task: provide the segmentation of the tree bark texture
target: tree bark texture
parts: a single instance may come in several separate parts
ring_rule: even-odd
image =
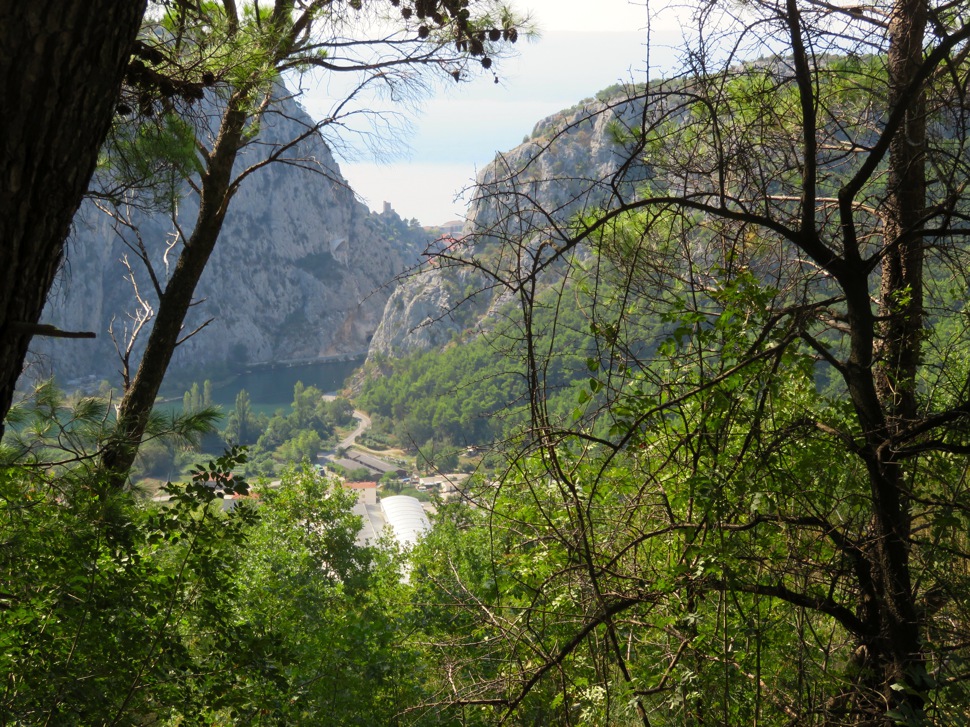
[[[922,65],[927,9],[925,0],[901,0],[896,4],[890,23],[890,46],[888,56],[890,109],[902,104],[907,108],[903,123],[891,142],[885,211],[884,250],[880,296],[880,316],[884,319],[877,377],[880,396],[887,406],[891,433],[916,418],[916,376],[920,358],[923,317],[923,272],[924,240],[920,233],[925,224],[926,192],[926,93],[920,90],[914,97],[907,97],[912,83]]]
[[[873,702],[862,710],[877,714],[888,706],[920,715],[924,707],[919,673],[923,658],[920,635],[920,619],[910,574],[910,511],[902,466],[894,454],[894,445],[901,431],[918,417],[916,383],[922,343],[923,307],[923,242],[921,231],[925,225],[926,193],[926,94],[911,87],[923,65],[927,6],[925,0],[896,0],[890,17],[887,65],[889,88],[887,112],[905,108],[904,118],[889,142],[886,199],[882,210],[883,230],[879,298],[875,312],[869,298],[869,270],[856,259],[840,280],[846,294],[852,343],[845,376],[865,442],[862,453],[870,481],[872,507],[869,534],[862,546],[867,566],[860,575],[858,617],[867,627],[853,661],[868,683]],[[898,691],[892,687],[903,683],[912,688]]]
[[[0,95],[3,111],[0,115],[0,301],[0,434],[13,397],[14,386],[21,372],[31,336],[30,326],[38,322],[49,290],[59,266],[70,225],[95,168],[99,151],[110,126],[126,65],[146,7],[146,0],[0,0]]]
[[[923,330],[923,272],[924,242],[921,231],[925,225],[926,191],[926,99],[922,89],[912,96],[912,85],[924,61],[924,38],[928,15],[927,0],[898,0],[894,5],[889,28],[890,44],[887,58],[890,86],[889,109],[903,104],[908,110],[890,145],[879,313],[883,321],[875,371],[876,386],[886,417],[885,443],[877,450],[878,468],[872,468],[874,503],[874,557],[882,596],[879,640],[883,642],[884,697],[900,699],[916,712],[922,712],[923,702],[921,685],[916,678],[922,659],[918,609],[915,602],[910,571],[909,542],[911,535],[910,511],[902,467],[893,454],[893,444],[903,427],[917,419],[917,373],[921,355]],[[912,684],[914,689],[901,695],[893,694],[888,688],[894,683]]]

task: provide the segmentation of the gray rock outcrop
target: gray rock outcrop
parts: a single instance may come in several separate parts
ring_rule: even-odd
[[[635,126],[638,117],[637,104],[611,101],[605,92],[602,100],[589,100],[537,122],[530,137],[515,149],[499,155],[478,174],[477,187],[461,236],[475,247],[463,253],[478,261],[489,259],[489,252],[507,240],[541,240],[550,218],[562,224],[578,212],[609,204],[617,189],[630,192],[643,176],[644,170],[628,168],[615,188],[612,176],[625,158],[621,130],[626,126]],[[440,347],[462,335],[472,335],[489,327],[488,320],[509,296],[500,286],[489,288],[484,275],[470,273],[469,268],[427,265],[393,293],[384,309],[383,319],[371,342],[368,357],[399,356]],[[463,302],[475,288],[484,291],[472,297],[472,305]],[[528,211],[537,202],[543,212]]]
[[[209,325],[177,348],[172,368],[310,359],[364,352],[379,323],[396,275],[415,262],[425,236],[421,229],[407,226],[393,211],[375,215],[355,198],[323,138],[315,133],[285,154],[289,161],[271,163],[245,178],[232,201],[218,242],[196,292],[197,303],[191,310],[184,329],[187,333],[211,318]],[[135,252],[142,241],[160,277],[175,261],[182,243],[168,215],[131,210],[129,219],[138,230],[117,224],[90,201],[77,214],[64,268],[45,311],[44,320],[66,330],[96,331],[97,341],[40,339],[33,348],[43,365],[66,379],[84,376],[110,377],[120,364],[108,331],[111,325],[119,341],[131,330],[137,307],[129,272],[122,260],[127,258],[142,297],[152,306],[157,299],[152,284]],[[312,122],[294,100],[281,100],[276,113],[265,118],[251,144],[241,153],[236,173],[303,133]],[[198,208],[195,196],[187,193],[180,203],[176,220],[189,234]]]

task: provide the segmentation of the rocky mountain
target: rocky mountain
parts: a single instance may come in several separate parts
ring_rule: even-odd
[[[190,312],[187,333],[211,318],[211,323],[177,349],[172,368],[281,361],[363,353],[380,321],[396,275],[413,264],[426,236],[420,227],[409,227],[387,206],[382,214],[371,213],[353,194],[322,136],[314,134],[286,153],[286,161],[270,163],[246,178],[232,201],[218,244],[197,290],[198,303]],[[34,347],[44,370],[52,370],[67,379],[83,376],[109,376],[120,367],[109,327],[119,342],[131,332],[138,309],[132,278],[148,306],[157,299],[145,267],[136,257],[142,243],[160,278],[175,260],[182,242],[168,214],[135,209],[125,210],[128,224],[120,224],[89,200],[77,214],[64,268],[45,312],[45,321],[67,330],[96,331],[97,340],[39,339]],[[267,116],[237,162],[236,172],[260,160],[303,133],[312,122],[295,100],[280,100],[275,114]],[[198,208],[195,195],[188,193],[181,199],[176,220],[183,230],[190,230]]]
[[[539,238],[542,227],[552,219],[561,223],[583,210],[608,204],[615,190],[602,180],[610,180],[625,159],[623,130],[637,125],[638,103],[621,101],[625,89],[615,86],[575,106],[538,121],[529,137],[515,149],[499,155],[479,173],[476,192],[460,237],[474,241],[474,258],[485,261],[503,238]],[[509,295],[499,287],[487,288],[487,278],[466,267],[448,267],[432,258],[391,294],[369,349],[369,359],[408,354],[439,347],[461,335],[471,335],[487,325],[488,314],[499,308]],[[625,168],[618,186],[627,191],[644,178],[645,170]],[[523,194],[540,203],[549,216],[519,214]]]

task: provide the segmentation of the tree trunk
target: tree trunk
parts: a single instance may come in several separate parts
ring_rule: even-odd
[[[231,197],[232,169],[242,142],[242,136],[248,115],[239,108],[243,94],[237,93],[229,100],[214,147],[208,156],[206,169],[201,179],[200,207],[194,229],[179,256],[175,269],[159,301],[157,314],[137,372],[120,403],[115,437],[106,446],[102,454],[102,467],[107,474],[110,486],[117,489],[124,486],[172,355],[182,334],[182,327],[197,285],[219,236]]]
[[[146,0],[119,2],[107,0],[0,0],[0,76],[5,110],[0,116],[0,138],[5,147],[0,157],[0,301],[0,435],[35,326],[60,263],[71,222],[94,171],[98,153],[109,129],[130,50],[146,7]]]
[[[924,35],[927,18],[926,0],[898,0],[890,22],[890,45],[888,59],[890,86],[889,110],[903,104],[907,109],[904,121],[891,142],[885,207],[880,312],[884,321],[878,353],[877,386],[889,418],[890,436],[894,436],[900,426],[916,418],[916,374],[920,358],[923,315],[923,239],[921,233],[926,204],[925,148],[926,144],[926,94],[921,91],[911,98],[910,86],[922,64]]]
[[[882,269],[879,304],[879,323],[873,370],[874,385],[884,416],[878,431],[868,434],[870,452],[867,463],[873,496],[873,515],[869,550],[878,605],[878,626],[869,645],[873,670],[881,675],[881,695],[887,705],[919,714],[923,710],[922,685],[918,678],[922,662],[919,615],[912,586],[909,561],[910,513],[903,468],[894,455],[893,445],[902,429],[918,417],[916,389],[923,325],[923,229],[926,203],[925,147],[926,143],[925,94],[921,91],[914,95],[911,86],[922,64],[927,9],[925,0],[896,0],[890,21],[887,66],[889,81],[889,110],[905,105],[907,115],[890,143],[884,223]],[[906,684],[910,689],[892,690],[893,684]]]

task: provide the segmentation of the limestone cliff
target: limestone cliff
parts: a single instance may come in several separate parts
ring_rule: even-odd
[[[498,156],[478,174],[477,189],[461,236],[474,241],[471,256],[484,265],[505,263],[496,257],[489,258],[503,239],[541,239],[541,230],[552,221],[562,224],[574,215],[590,208],[609,205],[618,188],[628,192],[646,175],[643,169],[624,168],[622,179],[610,180],[627,156],[623,147],[623,129],[637,124],[637,104],[616,100],[623,89],[615,88],[538,122],[528,140],[514,149]],[[477,331],[488,327],[488,316],[499,308],[508,295],[501,287],[491,287],[472,297],[472,306],[464,302],[473,291],[485,288],[487,278],[466,268],[426,265],[391,295],[369,350],[369,357],[398,356],[439,347],[461,335],[475,335]],[[521,215],[525,199],[539,204],[548,215]]]
[[[289,162],[270,163],[245,179],[231,203],[221,235],[200,284],[185,329],[187,333],[211,318],[211,323],[178,348],[172,368],[305,359],[364,352],[379,322],[396,274],[415,262],[424,233],[405,224],[392,210],[376,215],[355,198],[323,138],[315,133],[284,155]],[[39,340],[34,348],[41,362],[67,379],[82,376],[109,376],[118,369],[118,358],[107,330],[112,323],[116,338],[121,338],[138,308],[127,268],[121,261],[127,256],[140,292],[150,305],[157,299],[145,269],[135,257],[141,241],[160,275],[175,261],[181,242],[168,215],[129,210],[133,228],[119,225],[88,201],[78,213],[64,268],[45,312],[45,320],[65,329],[96,331],[97,341]],[[293,100],[285,100],[261,123],[257,135],[240,156],[236,172],[260,160],[304,132],[312,122]],[[194,194],[184,195],[176,217],[181,228],[190,230],[198,208]]]
[[[383,315],[371,342],[367,357],[392,357],[439,348],[469,335],[478,335],[488,323],[488,313],[507,300],[508,296],[495,289],[487,289],[485,277],[470,270],[451,269],[446,271],[426,265],[407,276],[393,292],[384,308]]]

